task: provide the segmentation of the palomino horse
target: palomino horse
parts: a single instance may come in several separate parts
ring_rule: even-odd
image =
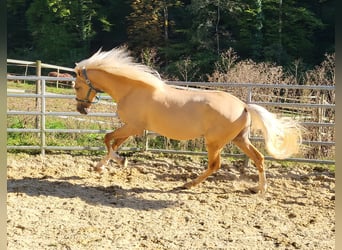
[[[253,160],[257,168],[259,176],[259,183],[258,188],[260,192],[265,193],[267,186],[264,165],[264,157],[251,143],[248,136],[250,126],[255,129],[260,129],[263,133],[267,150],[274,158],[281,159],[286,158],[298,151],[301,141],[301,133],[299,125],[293,120],[289,119],[279,118],[262,107],[254,104],[246,104],[231,94],[220,91],[198,90],[184,90],[168,85],[155,75],[151,69],[144,65],[135,63],[124,48],[115,48],[109,51],[99,51],[89,58],[77,63],[75,69],[76,75],[75,92],[76,90],[77,110],[83,114],[88,114],[91,104],[96,103],[98,92],[107,92],[117,103],[117,112],[124,125],[112,132],[105,135],[104,140],[108,153],[97,165],[95,169],[99,172],[103,171],[105,166],[111,159],[115,160],[121,165],[127,165],[126,158],[119,156],[117,151],[121,144],[130,136],[143,134],[143,130],[149,130],[172,139],[181,140],[187,140],[201,137],[205,138],[208,157],[208,168],[195,179],[182,187],[189,188],[200,183],[220,168],[220,153],[225,144],[231,141],[239,147],[249,158]]]

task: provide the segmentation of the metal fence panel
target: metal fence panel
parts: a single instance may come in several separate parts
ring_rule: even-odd
[[[104,146],[99,147],[81,146],[52,146],[46,145],[46,133],[95,133],[102,134],[110,132],[112,130],[76,129],[50,129],[46,128],[46,117],[52,116],[59,117],[65,116],[68,117],[75,117],[84,116],[77,112],[54,112],[46,110],[46,100],[51,98],[60,99],[74,99],[75,95],[67,95],[46,93],[46,81],[74,81],[74,78],[49,77],[45,76],[25,76],[12,76],[8,75],[8,80],[12,80],[41,81],[41,88],[40,93],[36,94],[30,93],[14,93],[8,92],[7,97],[28,98],[39,98],[41,102],[41,107],[39,111],[13,110],[8,110],[7,116],[16,115],[35,115],[40,117],[40,128],[7,128],[7,132],[16,133],[22,133],[24,132],[37,133],[41,136],[40,145],[31,146],[23,145],[7,146],[8,150],[12,149],[29,150],[40,150],[44,156],[46,150],[89,150],[93,151],[101,150],[105,150]],[[320,86],[272,84],[254,84],[250,83],[242,84],[216,83],[194,82],[189,82],[169,81],[168,83],[176,87],[187,88],[208,87],[212,88],[221,87],[228,87],[239,88],[243,87],[248,89],[248,93],[246,102],[262,105],[282,107],[309,108],[335,109],[335,104],[299,103],[269,102],[252,102],[253,88],[272,88],[295,89],[309,89],[335,91],[335,86]],[[183,150],[157,149],[148,147],[147,142],[145,148],[134,148],[122,147],[121,151],[145,151],[175,154],[192,154],[203,155],[207,152],[198,152]],[[335,164],[335,160],[296,158],[290,158],[285,161],[307,162],[327,164]],[[301,124],[306,127],[331,127],[336,126],[334,122],[327,123],[325,122],[302,122]],[[334,141],[303,141],[303,143],[309,145],[332,146],[336,145]],[[116,113],[102,113],[89,113],[87,117],[112,117],[118,119]],[[157,134],[148,130],[145,134],[145,140],[147,141],[149,136],[156,136]],[[240,158],[245,157],[244,154],[223,154],[223,156],[231,156]],[[263,138],[251,137],[251,140],[258,141],[263,141]],[[104,96],[103,100],[112,99],[108,96]],[[273,158],[266,155],[265,159],[273,160]]]

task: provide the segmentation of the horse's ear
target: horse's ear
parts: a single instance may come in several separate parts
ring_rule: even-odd
[[[81,76],[81,70],[79,68],[76,73],[78,75],[76,76]]]
[[[74,70],[77,76],[80,76],[80,70],[77,66],[77,62],[76,65],[76,66]]]

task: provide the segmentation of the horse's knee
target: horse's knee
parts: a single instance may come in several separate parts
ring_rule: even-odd
[[[109,150],[111,145],[110,145],[113,138],[113,137],[112,133],[107,133],[106,135],[105,133],[104,140],[104,144],[106,145],[108,152]]]
[[[103,138],[104,143],[108,143],[106,142],[110,141],[110,133],[106,133],[108,134],[105,134],[104,139]]]

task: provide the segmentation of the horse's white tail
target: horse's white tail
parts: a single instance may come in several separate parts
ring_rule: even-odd
[[[266,146],[267,150],[271,155],[277,159],[282,159],[287,158],[299,151],[301,142],[302,141],[301,134],[301,127],[295,120],[285,117],[277,118],[275,114],[271,113],[264,108],[258,105],[252,104],[248,104],[246,107],[251,116],[251,130],[261,130],[265,139]]]

